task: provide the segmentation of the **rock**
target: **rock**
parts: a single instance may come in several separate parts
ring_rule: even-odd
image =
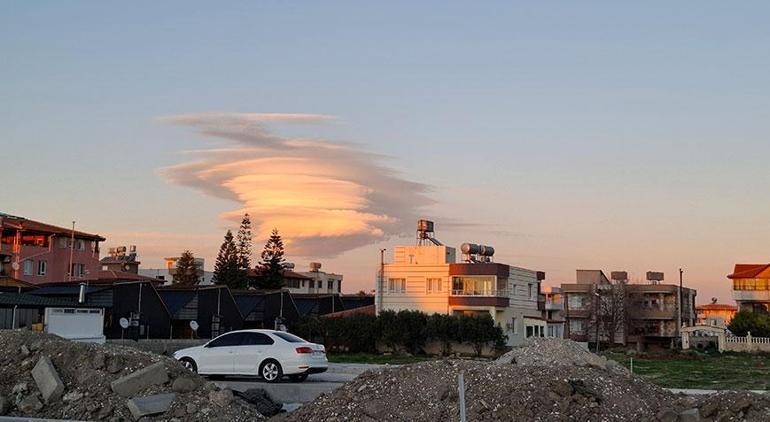
[[[710,417],[716,414],[718,410],[718,403],[715,401],[711,401],[701,406],[700,410],[700,414],[704,417]]]
[[[679,417],[678,422],[699,422],[701,419],[699,409],[695,408],[692,408],[679,413]]]
[[[106,363],[106,356],[105,354],[101,352],[96,352],[98,353],[95,353],[91,361],[91,367],[94,369],[98,370],[104,368]]]
[[[563,397],[568,397],[573,394],[574,390],[571,384],[567,381],[560,381],[551,386],[552,391],[559,395]]]
[[[29,395],[20,401],[17,406],[19,410],[25,415],[29,415],[39,411],[43,408],[43,404],[36,395]]]
[[[10,404],[11,404],[8,398],[4,396],[0,395],[0,416],[2,416],[6,415],[10,408]]]
[[[112,406],[108,403],[105,404],[99,409],[95,416],[98,420],[102,420],[107,418],[108,417],[112,414],[113,410]]]
[[[50,359],[46,356],[41,356],[37,364],[32,371],[32,375],[43,398],[46,403],[50,403],[60,399],[65,389],[64,385],[59,375]]]
[[[26,382],[22,382],[15,384],[12,389],[12,394],[17,395],[19,395],[24,393],[28,391],[28,386]]]
[[[185,417],[187,413],[186,414],[185,408],[184,408],[180,406],[180,407],[175,408],[173,412],[173,416],[176,418],[181,418]]]
[[[62,399],[66,402],[77,401],[82,399],[84,395],[81,392],[77,391],[71,391],[64,395]]]
[[[172,391],[179,393],[186,393],[194,391],[198,388],[198,383],[193,379],[189,377],[180,377],[175,379],[172,385]]]
[[[189,403],[186,407],[186,412],[188,415],[192,415],[198,412],[198,408],[195,404]]]
[[[259,413],[267,417],[274,416],[280,412],[283,404],[275,400],[266,390],[260,388],[248,389],[242,392],[236,392],[234,393],[246,401],[254,405]]]
[[[668,409],[666,409],[659,412],[658,412],[656,416],[659,421],[664,422],[676,422],[678,417],[678,415],[674,410]]]
[[[121,372],[123,368],[123,365],[121,359],[117,356],[113,356],[109,361],[109,362],[106,369],[108,373],[115,374]]]
[[[135,420],[139,420],[141,417],[164,413],[169,410],[176,397],[176,393],[168,393],[134,398],[129,400],[125,403]]]
[[[23,360],[20,365],[22,369],[27,370],[31,368],[35,365],[35,361],[34,357],[30,357],[28,358]]]
[[[28,345],[22,345],[20,348],[21,355],[25,357],[29,356],[31,353],[30,349],[26,346]]]
[[[742,412],[746,413],[744,412],[749,409],[752,405],[751,401],[747,398],[746,397],[742,397],[736,401],[731,407],[731,410],[735,413]]]
[[[168,380],[168,375],[163,363],[158,362],[120,378],[111,382],[111,389],[116,393],[124,397],[129,397],[146,388],[152,385],[165,384]]]
[[[208,398],[212,403],[222,407],[229,405],[234,398],[232,390],[228,389],[224,389],[218,391],[210,392]]]

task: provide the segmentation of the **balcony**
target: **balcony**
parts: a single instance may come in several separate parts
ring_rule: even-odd
[[[552,301],[546,300],[545,303],[545,310],[554,311],[552,310],[559,311],[560,311],[564,309],[564,307],[563,302],[557,301]]]
[[[734,300],[739,301],[751,301],[766,302],[770,302],[770,290],[733,290],[733,296]]]
[[[452,290],[451,294],[448,300],[450,306],[484,306],[507,307],[509,306],[510,301],[507,290],[494,290],[487,289],[483,290],[476,290],[472,291],[464,290]]]
[[[629,319],[640,319],[663,320],[673,320],[677,318],[677,313],[676,309],[662,309],[664,310],[656,309],[633,309],[633,308],[629,310]]]

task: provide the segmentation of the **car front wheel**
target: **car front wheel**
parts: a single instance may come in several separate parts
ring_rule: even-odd
[[[279,381],[282,377],[283,374],[281,366],[277,361],[271,359],[262,363],[260,370],[260,374],[262,378],[266,381],[271,383]]]
[[[184,367],[192,372],[197,373],[197,366],[195,362],[195,361],[190,358],[181,358],[180,361]]]

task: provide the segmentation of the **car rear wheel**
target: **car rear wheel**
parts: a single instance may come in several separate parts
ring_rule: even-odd
[[[283,374],[281,366],[278,362],[272,359],[269,359],[262,363],[259,371],[262,378],[266,381],[271,383],[279,381],[282,378]]]
[[[290,380],[293,382],[301,382],[305,381],[308,377],[308,374],[306,373],[301,373],[303,374],[299,374],[289,375]]]
[[[181,358],[180,361],[184,367],[192,372],[197,373],[197,366],[195,362],[195,361],[190,358]]]

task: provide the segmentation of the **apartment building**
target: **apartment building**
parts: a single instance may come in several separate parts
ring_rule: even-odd
[[[712,298],[712,302],[709,304],[700,305],[696,306],[697,324],[700,325],[706,325],[720,327],[726,327],[730,322],[737,311],[737,307],[733,305],[723,304],[717,303],[717,298]]]
[[[82,280],[97,277],[100,269],[99,256],[99,243],[106,239],[98,235],[62,227],[7,214],[0,213],[0,276],[4,275],[32,284],[73,281]]]
[[[733,298],[737,303],[738,311],[748,310],[754,312],[770,313],[770,264],[736,264],[733,273],[727,276],[733,282]]]
[[[287,287],[291,293],[319,294],[323,293],[330,294],[337,294],[341,293],[341,287],[343,275],[321,271],[322,264],[318,262],[311,262],[309,265],[309,271],[305,272],[296,272],[307,279],[287,279]]]
[[[595,342],[598,337],[601,342],[610,342],[619,344],[634,343],[669,343],[679,336],[679,328],[683,325],[693,325],[695,321],[695,304],[696,290],[687,288],[682,288],[682,312],[679,311],[680,293],[679,286],[659,283],[663,278],[662,273],[648,273],[649,284],[628,284],[626,272],[613,272],[610,280],[602,270],[576,270],[576,283],[561,284],[561,293],[564,298],[564,315],[567,322],[565,329],[567,337],[579,341]]]
[[[414,246],[397,246],[394,250],[392,263],[382,263],[375,296],[376,309],[378,313],[384,310],[418,310],[429,314],[436,313],[460,315],[489,314],[503,329],[508,338],[508,345],[520,344],[526,336],[546,336],[547,324],[538,308],[538,299],[540,292],[540,283],[545,274],[528,269],[491,262],[492,248],[469,244],[463,244],[463,252],[477,252],[464,254],[463,262],[457,262],[455,248],[443,245],[436,241],[431,244],[421,244]]]

